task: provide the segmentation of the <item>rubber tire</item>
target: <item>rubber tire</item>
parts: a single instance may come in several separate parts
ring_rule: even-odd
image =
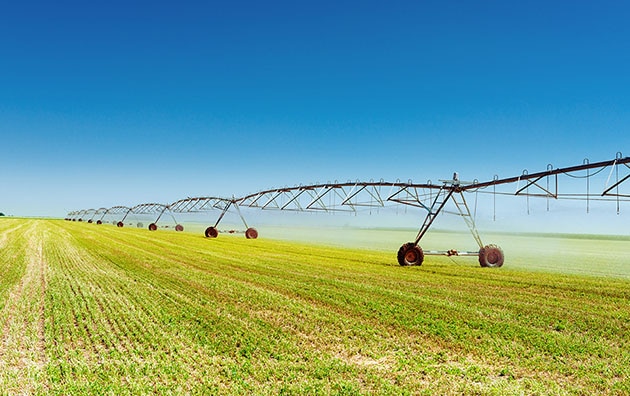
[[[208,238],[214,238],[218,237],[219,232],[218,231],[215,227],[211,226],[205,229],[204,235]]]
[[[255,228],[251,227],[245,231],[245,237],[248,239],[257,239],[258,237],[258,232]]]
[[[158,228],[156,224],[155,223],[151,223],[150,225],[149,223],[148,229],[151,231],[156,231]]]
[[[423,251],[421,247],[412,242],[409,242],[402,245],[399,250],[397,256],[398,261],[399,265],[404,266],[416,265],[418,266],[422,264],[424,259],[424,255]]]
[[[87,221],[89,222],[88,223],[90,224],[94,221],[91,219]]]
[[[101,220],[97,220],[96,224],[99,225],[103,224],[102,223],[102,221]]]
[[[490,244],[485,246],[479,250],[479,262],[482,267],[501,267],[504,263],[504,254],[502,250],[498,245]]]
[[[175,227],[175,231],[180,232],[184,231],[184,227],[180,224],[177,224]]]
[[[121,221],[120,221],[116,223],[116,226],[120,228],[122,228],[124,225],[125,224]]]

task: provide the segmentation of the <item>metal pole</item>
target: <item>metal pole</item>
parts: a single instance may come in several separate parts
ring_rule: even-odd
[[[415,240],[416,246],[428,230],[435,219],[435,218],[441,211],[454,192],[456,188],[443,186],[438,193],[429,209],[422,226]],[[440,197],[444,193],[445,197],[442,202],[438,202]],[[437,205],[437,208],[434,212],[434,209]]]
[[[230,206],[231,206],[233,202],[232,201],[228,201],[228,203],[223,210],[219,217],[214,226],[216,228],[228,210]]]
[[[237,212],[244,224],[246,229],[249,228],[249,227],[246,222],[243,215],[242,214],[238,205],[235,201],[234,203],[233,203],[237,211]]]
[[[453,195],[453,201],[458,210],[460,214],[463,218],[471,233],[473,237],[477,243],[480,249],[484,246],[477,229],[475,223],[474,219],[471,214],[470,210],[465,199],[463,192],[459,190],[459,195],[461,198],[462,202],[458,202],[455,195]]]

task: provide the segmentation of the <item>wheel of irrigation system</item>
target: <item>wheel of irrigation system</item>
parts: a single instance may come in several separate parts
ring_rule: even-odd
[[[158,227],[157,226],[155,223],[151,223],[150,225],[149,223],[148,229],[151,231],[156,231]]]
[[[102,221],[101,220],[97,220],[96,224],[99,225],[103,224],[102,223]]]
[[[175,229],[177,232],[181,232],[185,230],[184,229],[183,225],[179,224],[178,223],[175,227]]]
[[[204,233],[207,238],[214,238],[218,237],[219,232],[218,231],[215,227],[211,226],[207,228],[206,227],[205,233]]]
[[[247,239],[257,239],[258,237],[258,233],[256,229],[250,227],[245,231],[245,235]]]
[[[504,254],[502,250],[498,245],[490,244],[485,246],[479,250],[479,262],[482,267],[501,267],[504,262]]]
[[[124,225],[125,224],[121,221],[118,221],[116,224],[117,227],[122,228]]]
[[[409,242],[402,245],[399,250],[397,255],[398,263],[402,266],[421,265],[425,256],[421,247],[412,242]]]
[[[94,221],[91,219],[89,219],[88,222],[90,224]]]

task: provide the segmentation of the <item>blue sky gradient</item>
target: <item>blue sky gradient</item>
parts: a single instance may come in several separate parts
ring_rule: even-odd
[[[630,156],[630,3],[623,1],[393,1],[300,1],[162,2],[158,1],[48,2],[24,1],[0,4],[0,174],[2,178],[0,211],[9,214],[63,216],[70,210],[154,202],[168,203],[187,196],[244,194],[271,187],[338,179],[437,180],[458,171],[463,179],[490,180],[495,173],[503,177],[519,175],[523,168],[538,172],[551,163],[559,167],[614,158],[618,150]]]

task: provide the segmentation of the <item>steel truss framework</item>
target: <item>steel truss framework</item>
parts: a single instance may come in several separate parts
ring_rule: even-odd
[[[167,212],[177,224],[174,214],[218,211],[219,215],[214,225],[205,230],[206,237],[218,237],[218,225],[228,211],[234,211],[239,215],[246,228],[245,234],[247,238],[256,238],[259,232],[248,226],[241,212],[240,207],[256,208],[266,210],[340,212],[357,212],[399,204],[420,208],[426,211],[426,216],[414,241],[403,244],[398,252],[399,265],[421,265],[425,255],[465,255],[478,256],[482,267],[500,267],[504,261],[503,251],[496,244],[484,245],[478,231],[464,193],[486,193],[494,195],[507,195],[555,199],[585,200],[588,212],[592,201],[614,201],[619,212],[621,202],[630,201],[630,194],[622,191],[620,186],[630,178],[630,157],[624,157],[618,152],[615,159],[593,163],[585,159],[581,165],[559,168],[548,165],[545,171],[530,174],[526,169],[520,176],[505,178],[494,177],[491,181],[480,182],[476,180],[471,182],[460,181],[456,172],[452,179],[426,183],[373,181],[337,182],[268,189],[238,198],[198,197],[181,199],[168,205],[155,203],[140,204],[133,207],[117,206],[108,209],[102,208],[69,212],[67,220],[91,222],[101,214],[98,225],[106,214],[122,215],[122,219],[116,223],[120,228],[130,213],[158,215],[156,220],[148,226],[151,231],[157,229],[157,222]],[[446,211],[445,207],[450,201],[455,208],[454,213],[462,217],[478,246],[479,251],[423,251],[419,243],[439,214]],[[585,179],[581,192],[561,192],[560,178],[564,176],[574,179]],[[591,187],[591,180],[594,176],[609,170],[605,185],[601,190]],[[500,187],[516,183],[516,190],[505,190]],[[175,230],[182,231],[183,227],[178,223]]]

